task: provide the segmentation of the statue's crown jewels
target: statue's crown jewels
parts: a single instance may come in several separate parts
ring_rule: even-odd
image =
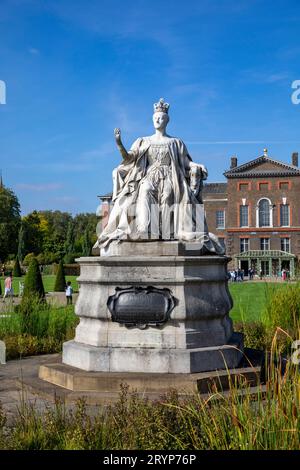
[[[162,98],[161,97],[158,103],[154,103],[154,112],[161,112],[168,113],[169,107],[170,105],[168,103],[164,102],[164,99]]]

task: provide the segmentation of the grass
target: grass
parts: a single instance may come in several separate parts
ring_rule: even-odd
[[[7,359],[13,359],[32,355],[56,353],[61,351],[63,342],[74,338],[75,332],[75,328],[78,323],[78,318],[74,312],[74,306],[54,307],[42,301],[37,297],[32,296],[29,298],[24,298],[25,302],[14,307],[13,311],[9,310],[0,319],[0,339],[6,343],[6,347]]]
[[[230,312],[230,316],[234,322],[250,322],[262,320],[263,311],[267,301],[268,293],[270,290],[285,289],[291,284],[276,283],[248,282],[249,281],[241,283],[229,283],[229,289],[233,299],[234,304],[232,309]]]
[[[45,292],[52,292],[54,289],[55,279],[55,275],[44,275],[42,276]],[[13,278],[13,286],[14,292],[17,296],[19,292],[19,283],[20,281],[24,283],[25,277],[26,276],[21,276],[23,277],[18,278],[20,277]],[[71,281],[71,282],[74,292],[78,292],[78,289],[77,276],[66,276],[66,281]],[[4,279],[1,279],[2,293],[4,293]]]
[[[259,385],[256,394],[252,394],[248,384],[231,381],[229,393],[225,395],[215,390],[211,390],[207,397],[203,398],[196,394],[181,400],[175,390],[154,401],[148,400],[129,390],[126,384],[122,384],[119,400],[114,404],[90,414],[83,399],[78,400],[75,409],[69,409],[58,399],[53,408],[48,406],[45,411],[38,411],[33,403],[23,401],[13,422],[8,425],[6,413],[0,408],[0,449],[37,450],[188,450],[298,450],[300,446],[300,396],[299,391],[300,383],[299,370],[289,362],[283,375],[279,367],[272,361],[268,369],[265,387]],[[276,345],[272,353],[276,353]]]

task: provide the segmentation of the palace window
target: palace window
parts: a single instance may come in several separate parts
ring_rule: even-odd
[[[270,239],[268,238],[261,238],[260,241],[260,248],[263,252],[264,251],[270,250]]]
[[[225,227],[225,211],[223,210],[220,210],[216,211],[216,228],[220,229],[224,229]]]
[[[265,191],[269,190],[269,183],[259,183],[259,190],[261,191]]]
[[[257,226],[260,227],[269,227],[273,225],[273,221],[272,212],[273,207],[270,200],[266,198],[262,198],[258,203],[257,210]]]
[[[290,242],[290,238],[281,238],[281,251],[289,252],[291,251]]]
[[[248,217],[248,205],[241,205],[240,208],[240,227],[247,227],[249,226]]]
[[[247,182],[245,183],[239,183],[238,186],[239,191],[248,191],[249,189],[249,183]]]
[[[240,251],[241,253],[249,251],[249,239],[247,238],[241,238],[240,241]]]
[[[289,188],[289,182],[279,182],[279,189],[284,190],[288,190]]]
[[[289,226],[290,224],[290,208],[288,204],[281,204],[280,207],[280,226]]]

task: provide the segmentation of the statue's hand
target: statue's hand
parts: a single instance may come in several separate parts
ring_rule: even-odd
[[[115,128],[114,131],[114,133],[117,144],[120,144],[121,142],[121,130],[119,128]]]

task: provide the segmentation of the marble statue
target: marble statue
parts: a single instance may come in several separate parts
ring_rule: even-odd
[[[202,185],[208,174],[204,165],[193,162],[184,143],[181,139],[169,136],[166,132],[167,125],[169,121],[169,105],[161,98],[154,106],[153,122],[155,133],[150,136],[138,138],[133,144],[130,150],[126,150],[122,142],[120,128],[114,131],[116,143],[123,159],[122,163],[113,171],[113,206],[108,223],[100,235],[97,243],[99,247],[107,247],[112,240],[122,241],[163,240],[197,241],[200,248],[201,254],[224,254],[224,249],[216,236],[208,232],[202,199]]]

